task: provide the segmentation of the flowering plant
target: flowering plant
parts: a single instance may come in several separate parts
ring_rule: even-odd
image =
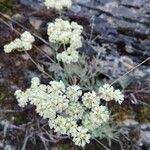
[[[45,0],[45,6],[48,8],[54,8],[58,10],[62,10],[64,8],[70,8],[72,4],[72,1],[70,0]]]
[[[88,60],[87,56],[80,53],[78,49],[82,47],[82,35],[83,27],[75,22],[71,22],[58,18],[53,24],[52,22],[48,24],[47,32],[49,39],[50,44],[56,46],[54,57],[57,59],[52,61],[60,67],[57,71],[55,69],[52,79],[48,85],[40,83],[40,79],[37,77],[32,78],[30,88],[24,91],[18,89],[15,93],[18,103],[20,107],[25,107],[29,103],[36,106],[36,112],[42,117],[48,120],[49,127],[57,133],[62,135],[66,135],[72,139],[76,145],[84,147],[90,140],[100,136],[95,132],[105,124],[109,121],[111,114],[106,104],[109,101],[114,100],[120,104],[124,101],[124,97],[120,90],[115,90],[111,85],[107,84],[101,85],[98,79],[95,79],[95,75],[97,74],[97,70],[94,72],[92,66],[98,67],[99,63],[99,51],[97,57],[92,59],[92,61]],[[4,46],[4,51],[7,53],[11,52],[12,50],[27,51],[32,49],[32,45],[35,40],[34,36],[29,32],[27,31],[22,34],[20,39],[18,38],[9,44]],[[60,10],[71,7],[71,0],[66,1],[60,0],[56,2],[52,0],[46,0],[45,5],[49,8],[53,7]],[[41,66],[37,67],[43,72],[45,72]],[[103,103],[104,100],[106,103]]]
[[[93,91],[89,92],[83,92],[79,85],[73,85],[66,87],[62,81],[51,81],[48,85],[40,84],[39,78],[33,78],[31,82],[31,87],[24,92],[18,89],[15,93],[20,106],[24,107],[28,102],[36,106],[36,112],[44,118],[49,120],[49,127],[55,131],[61,134],[71,136],[76,145],[83,146],[87,143],[89,143],[92,133],[101,125],[109,120],[109,112],[106,106],[101,105],[101,99],[106,98],[103,100],[114,100],[119,101],[120,104],[123,100],[123,96],[119,91],[118,95],[118,90],[114,90],[110,85],[106,84],[102,87],[100,87],[98,92]],[[107,92],[111,90],[111,93]]]

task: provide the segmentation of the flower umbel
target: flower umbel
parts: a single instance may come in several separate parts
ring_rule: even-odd
[[[70,134],[73,136],[73,141],[74,141],[76,145],[84,147],[86,144],[90,142],[91,135],[89,134],[88,133],[88,129],[82,127],[78,127],[75,131]]]
[[[60,19],[56,19],[54,23],[49,23],[47,33],[49,37],[49,40],[51,43],[55,43],[64,45],[65,48],[63,52],[57,54],[57,56],[56,56],[58,61],[63,61],[61,62],[68,63],[77,62],[78,60],[78,55],[79,55],[77,51],[76,50],[82,46],[81,38],[81,34],[83,29],[83,27],[79,25],[75,22],[71,22],[71,23],[68,21]],[[66,47],[66,45],[69,45],[69,47]]]
[[[49,120],[49,125],[51,129],[60,134],[71,136],[76,145],[84,147],[86,143],[89,143],[91,138],[92,133],[102,124],[108,121],[110,116],[108,110],[106,106],[100,106],[100,98],[97,92],[93,91],[89,92],[83,92],[79,85],[74,85],[66,87],[62,81],[52,81],[47,85],[41,84],[39,78],[33,78],[31,82],[31,87],[24,92],[20,90],[16,90],[15,94],[19,104],[19,106],[24,107],[26,106],[28,102],[35,105],[37,113],[44,118]],[[112,95],[112,99],[115,99],[118,103],[122,102],[123,98],[122,94],[119,90],[115,90],[107,84],[100,88],[101,93],[103,100],[105,97],[107,102]],[[109,90],[113,93],[108,93]]]
[[[15,50],[22,51],[27,50],[27,51],[32,49],[32,44],[35,40],[35,38],[29,33],[31,32],[25,31],[26,32],[22,33],[20,39],[18,38],[13,41],[10,43],[5,45],[4,48],[5,53],[9,53]]]
[[[49,9],[50,8],[54,8],[58,10],[63,10],[61,9],[65,8],[69,9],[71,7],[72,3],[72,1],[70,0],[45,0],[45,6]]]
[[[102,88],[101,86],[99,89],[100,98],[105,100],[108,101],[114,100],[120,104],[123,102],[124,98],[124,96],[119,89],[115,90],[114,89],[111,85],[107,84],[104,84]]]

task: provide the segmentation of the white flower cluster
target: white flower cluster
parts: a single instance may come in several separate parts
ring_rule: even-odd
[[[86,107],[90,109],[91,108],[93,108],[99,106],[100,103],[99,98],[96,93],[97,92],[92,91],[92,92],[85,93],[82,98],[83,103]]]
[[[82,119],[84,120],[83,122],[83,126],[85,127],[91,132],[95,130],[97,128],[103,123],[107,121],[108,121],[109,117],[109,113],[106,107],[104,106],[98,106],[100,107],[96,106],[98,107],[94,107],[90,113],[85,115],[86,116]]]
[[[45,6],[49,9],[50,8],[54,8],[58,10],[63,10],[61,9],[65,8],[69,9],[72,5],[72,1],[70,0],[45,0]]]
[[[89,134],[87,129],[81,126],[80,126],[76,129],[78,130],[75,130],[72,132],[73,140],[77,146],[78,145],[84,147],[86,143],[90,143],[90,141],[91,135]]]
[[[9,53],[12,52],[12,51],[17,49],[19,51],[28,50],[32,49],[32,44],[35,40],[35,38],[29,33],[31,32],[26,31],[25,32],[21,34],[21,37],[16,39],[10,43],[4,46],[4,49],[5,53]]]
[[[124,96],[121,92],[121,91],[117,89],[116,91],[112,86],[108,84],[104,84],[102,88],[101,86],[99,89],[100,98],[105,100],[108,101],[114,100],[120,104],[123,102],[124,98]]]
[[[24,107],[28,102],[35,105],[37,113],[43,117],[49,119],[49,127],[60,134],[71,136],[76,145],[83,146],[87,143],[89,143],[91,138],[92,132],[96,129],[103,123],[109,121],[109,112],[106,106],[100,106],[100,98],[99,94],[94,91],[90,92],[84,92],[84,94],[79,86],[75,85],[70,86],[66,87],[62,81],[51,81],[48,85],[40,84],[40,80],[37,78],[33,78],[31,82],[31,87],[24,92],[20,90],[16,90],[15,94],[19,104],[19,106]],[[105,93],[109,88],[105,85],[101,88],[101,94],[102,98],[106,98],[108,100],[107,96],[109,96]],[[119,90],[115,90],[113,95],[116,93],[115,100],[119,102],[122,94]]]
[[[64,45],[64,49],[65,49],[63,52],[58,54],[57,57],[58,61],[63,61],[65,63],[77,62],[78,60],[78,51],[75,51],[82,46],[81,38],[81,34],[83,29],[83,27],[79,25],[75,22],[71,22],[60,19],[56,19],[55,22],[56,23],[49,23],[47,33],[49,37],[49,41],[53,43],[57,43],[62,44]],[[66,45],[69,45],[69,47],[66,47]]]

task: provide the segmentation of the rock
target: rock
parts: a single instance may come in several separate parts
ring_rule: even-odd
[[[150,123],[144,123],[146,124],[142,124],[140,125],[142,130],[150,130]]]
[[[31,8],[35,10],[37,10],[42,7],[43,7],[44,3],[43,5],[44,0],[20,0],[20,3],[25,6]]]
[[[31,57],[27,54],[23,54],[21,55],[24,60],[29,60],[30,58]],[[20,65],[20,64],[19,63],[19,65]]]
[[[117,1],[115,0],[96,0],[98,4],[103,5],[107,4],[108,3],[112,3]]]
[[[71,11],[75,13],[76,14],[80,12],[81,11],[81,7],[77,5],[76,6],[72,6],[71,9]]]
[[[122,0],[121,3],[121,4],[129,6],[137,7],[141,7],[143,4],[144,6],[145,0]]]
[[[143,142],[143,145],[147,145],[150,146],[150,131],[141,131],[141,137],[140,140],[142,144]]]
[[[3,148],[4,144],[4,141],[2,140],[0,140],[0,148]]]
[[[23,15],[18,13],[14,15],[13,14],[12,19],[18,22],[24,22],[25,19]]]
[[[13,146],[8,144],[6,144],[4,148],[4,150],[15,150],[17,149]]]
[[[139,78],[141,78],[145,76],[145,73],[141,70],[138,69],[133,72],[135,73],[133,74],[138,75]]]
[[[78,2],[85,4],[90,2],[92,0],[81,0],[83,1],[79,0],[75,0],[75,2],[79,3]]]
[[[136,121],[131,119],[127,119],[123,121],[123,123],[124,125],[129,127],[138,125],[139,123]]]
[[[41,24],[42,26],[43,21],[35,17],[30,17],[29,20],[30,24],[35,28],[33,29],[40,30]]]
[[[49,46],[44,45],[40,48],[49,56],[52,56],[54,54],[53,51]]]
[[[109,12],[113,11],[113,10],[118,8],[118,2],[114,1],[106,3],[104,6],[99,5],[101,6],[98,6],[98,8],[104,9],[104,10]]]
[[[126,69],[130,69],[134,67],[134,63],[133,62],[131,58],[130,60],[130,58],[126,56],[122,56],[120,59],[120,62],[126,67],[128,68]]]

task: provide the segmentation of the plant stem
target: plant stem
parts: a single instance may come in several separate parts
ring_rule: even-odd
[[[105,145],[95,138],[93,139],[97,142],[107,150],[111,150],[109,148],[105,146]]]
[[[146,62],[150,60],[150,57],[149,57],[143,61],[139,64],[135,66],[123,75],[121,76],[117,79],[110,84],[112,85],[117,82],[121,79],[127,75],[140,66]]]

